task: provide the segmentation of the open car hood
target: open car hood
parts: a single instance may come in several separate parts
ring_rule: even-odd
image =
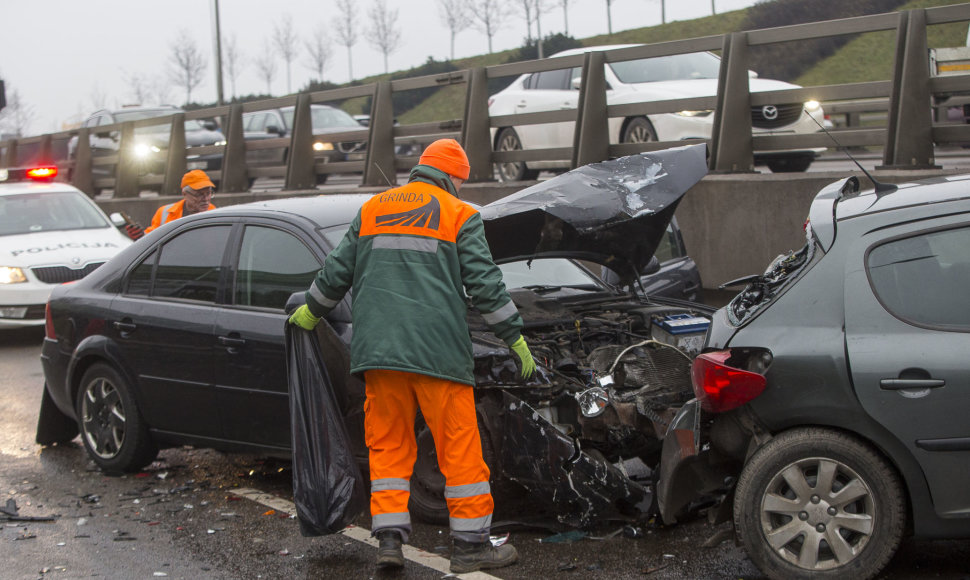
[[[639,154],[584,166],[491,203],[481,209],[486,235],[495,262],[544,257],[567,257],[592,261],[607,266],[619,274],[621,284],[629,283],[643,271],[659,244],[682,196],[707,173],[706,145],[700,144]]]

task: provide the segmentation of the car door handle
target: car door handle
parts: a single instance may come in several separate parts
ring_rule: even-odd
[[[523,101],[521,102],[520,102],[515,106],[518,108],[525,108],[528,106],[527,102]]]
[[[888,378],[880,380],[880,387],[885,390],[898,390],[913,389],[936,388],[945,386],[945,380],[939,379],[909,379]]]
[[[246,341],[240,338],[232,338],[225,336],[219,336],[218,341],[220,345],[230,347],[241,347],[245,345]]]
[[[137,329],[137,325],[133,323],[117,321],[113,323],[113,327],[123,333],[128,333],[132,332]]]

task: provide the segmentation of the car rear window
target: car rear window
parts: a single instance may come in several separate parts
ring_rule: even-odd
[[[112,227],[97,207],[81,193],[72,191],[54,191],[0,196],[0,236],[18,235],[31,233],[91,229]]]

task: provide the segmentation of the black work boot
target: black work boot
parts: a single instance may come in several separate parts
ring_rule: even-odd
[[[396,530],[381,530],[376,533],[379,543],[376,566],[379,568],[391,568],[402,567],[405,562],[402,550],[402,535]]]
[[[495,547],[488,541],[477,543],[460,540],[455,538],[451,560],[450,571],[456,574],[503,567],[516,563],[519,555],[513,545],[507,544]]]

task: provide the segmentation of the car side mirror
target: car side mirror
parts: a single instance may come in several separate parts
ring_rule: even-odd
[[[748,74],[749,78],[756,78],[758,77],[758,73],[752,70],[748,70]]]
[[[101,132],[96,132],[95,135],[98,138],[106,139],[109,138],[113,138],[113,135],[108,131],[103,131]]]
[[[123,228],[127,223],[125,219],[120,212],[114,212],[109,215],[109,219],[113,225],[119,228]]]
[[[266,134],[275,134],[281,137],[285,135],[285,132],[276,125],[268,125],[266,128]]]
[[[580,76],[581,77],[576,77],[571,80],[571,86],[573,90],[579,90],[581,89],[582,77]]]
[[[207,130],[214,131],[218,129],[218,125],[213,121],[209,120],[202,122],[203,127]]]

